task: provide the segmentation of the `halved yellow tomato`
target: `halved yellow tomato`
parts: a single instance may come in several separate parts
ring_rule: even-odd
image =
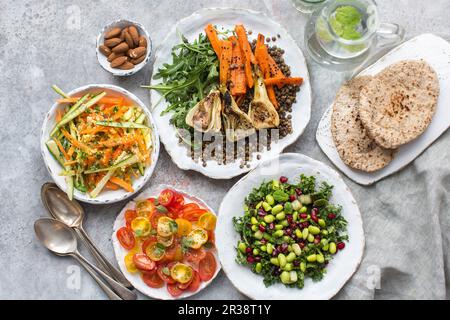
[[[132,251],[128,252],[129,253],[125,256],[124,261],[127,271],[131,273],[136,273],[138,270],[135,264],[134,263],[133,258],[136,252],[135,253],[133,249]]]
[[[172,266],[170,271],[171,275],[172,278],[176,281],[183,284],[190,282],[193,276],[193,268],[188,265],[181,263],[176,263],[176,264]]]
[[[145,237],[149,235],[151,231],[151,226],[150,222],[147,218],[138,216],[140,217],[137,217],[131,221],[131,228],[137,237]]]
[[[157,234],[163,237],[168,237],[172,235],[177,232],[177,224],[174,220],[169,217],[165,216],[163,216],[158,219],[157,228]]]
[[[164,246],[156,242],[153,243],[147,246],[147,247],[145,250],[146,255],[152,260],[155,261],[159,261],[163,258],[165,254],[165,250]]]
[[[190,221],[189,221],[185,219],[179,218],[174,221],[176,222],[178,227],[177,236],[180,237],[188,235],[192,229],[192,225]]]
[[[174,236],[173,234],[167,237],[160,236],[158,233],[157,238],[157,242],[161,244],[165,247],[168,247],[172,245],[174,240]]]
[[[189,233],[187,237],[187,242],[189,246],[190,247],[194,249],[198,249],[204,244],[208,241],[208,235],[207,231],[201,228],[196,228]]]
[[[156,209],[156,208],[153,202],[146,200],[142,200],[144,201],[139,201],[136,205],[136,212],[138,216],[140,216],[149,218],[155,213]]]
[[[210,231],[215,229],[217,220],[217,217],[213,214],[209,212],[207,212],[200,216],[199,220],[198,220],[197,224],[204,229]]]

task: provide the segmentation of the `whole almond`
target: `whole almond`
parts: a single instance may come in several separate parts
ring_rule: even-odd
[[[135,48],[134,42],[131,36],[128,31],[125,31],[124,34],[124,38],[130,49],[131,48]]]
[[[131,63],[135,65],[139,64],[145,60],[146,56],[147,55],[143,55],[139,58],[133,59],[130,60]]]
[[[147,47],[147,38],[146,40],[145,36],[141,35],[139,38],[139,45],[137,46],[142,47],[148,48]]]
[[[126,61],[126,62],[119,66],[119,69],[125,70],[129,70],[133,68],[134,68],[134,64],[133,64],[130,62]]]
[[[130,58],[135,59],[139,58],[144,55],[146,54],[147,49],[144,47],[137,47],[139,48],[132,49],[129,54]]]
[[[138,46],[139,44],[139,33],[136,27],[134,26],[129,26],[128,31],[130,34],[132,38],[135,45]]]
[[[121,28],[117,27],[111,29],[104,34],[104,38],[107,39],[118,37],[121,33]]]
[[[125,41],[125,37],[124,35],[126,31],[127,33],[128,29],[129,28],[126,28],[122,29],[120,36],[121,40],[124,41]]]
[[[112,39],[108,39],[104,41],[104,45],[110,48],[112,48],[116,46],[122,42],[123,41],[119,38],[110,38]]]
[[[123,42],[121,43],[116,46],[112,48],[112,52],[119,53],[124,53],[128,51],[129,49],[129,47],[127,43],[125,42]]]
[[[122,57],[119,57],[113,60],[110,64],[110,65],[112,68],[116,68],[122,65],[126,62],[127,62],[128,57],[124,56],[120,56]]]
[[[110,62],[111,62],[117,58],[126,55],[123,53],[116,53],[112,52],[108,57],[107,61]]]
[[[111,54],[111,49],[108,47],[104,45],[100,45],[99,47],[99,51],[104,55],[107,57]]]

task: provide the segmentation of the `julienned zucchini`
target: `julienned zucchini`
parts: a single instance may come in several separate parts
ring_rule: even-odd
[[[129,166],[139,162],[139,160],[137,156],[136,155],[132,155],[120,160],[120,162],[118,162],[110,167],[92,170],[87,170],[83,173],[86,174],[88,174],[101,172],[113,170],[126,166]]]
[[[123,122],[103,121],[96,121],[95,123],[96,125],[112,127],[124,128],[139,129],[148,129],[150,128],[142,124],[134,122]]]
[[[65,161],[61,154],[55,141],[54,140],[50,140],[46,142],[46,145],[49,151],[61,166],[67,170],[68,168],[64,165]],[[73,176],[66,176],[65,179],[67,187],[66,193],[67,193],[69,199],[72,200],[73,198],[74,189],[74,185]]]
[[[108,168],[109,171],[107,173],[99,182],[95,188],[89,193],[92,198],[96,198],[98,195],[103,189],[107,183],[114,174],[116,170],[120,167],[124,165],[129,165],[124,163],[131,160],[135,160],[138,161],[137,157],[133,156],[126,158],[124,154],[122,154],[114,165]],[[134,158],[136,159],[131,159]]]
[[[106,92],[102,92],[91,99],[87,102],[82,104],[78,107],[75,110],[75,105],[79,104],[81,99],[76,103],[66,115],[66,117],[64,117],[57,123],[52,131],[51,130],[50,136],[54,135],[58,132],[60,128],[74,119],[84,112],[89,108],[94,105],[101,99],[106,95]]]

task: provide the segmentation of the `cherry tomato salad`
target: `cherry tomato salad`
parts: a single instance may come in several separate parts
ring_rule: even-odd
[[[123,260],[129,273],[140,273],[145,284],[153,288],[166,288],[173,297],[178,297],[184,292],[194,292],[198,291],[202,282],[207,282],[213,278],[218,267],[215,255],[215,238],[216,216],[207,209],[194,202],[191,202],[180,193],[172,189],[164,189],[157,198],[150,198],[137,202],[134,209],[128,209],[125,213],[125,226],[117,230],[116,235],[122,247],[129,251]]]
[[[299,184],[290,184],[287,177],[282,176],[277,180],[265,182],[255,189],[246,197],[243,216],[233,218],[234,227],[241,237],[237,245],[237,263],[249,266],[254,273],[262,275],[266,286],[280,282],[285,285],[291,287],[303,288],[305,278],[309,277],[316,281],[321,280],[326,272],[327,265],[339,251],[345,249],[345,241],[348,241],[347,228],[347,222],[341,214],[341,206],[332,205],[329,201],[334,187],[323,181],[316,189],[316,177],[301,175]]]

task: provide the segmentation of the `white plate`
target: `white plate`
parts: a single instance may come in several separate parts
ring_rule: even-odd
[[[210,23],[219,27],[232,28],[238,23],[243,23],[247,29],[253,31],[252,37],[257,37],[258,32],[268,36],[274,36],[278,34],[282,37],[274,43],[285,50],[285,61],[291,67],[292,75],[303,77],[304,81],[297,96],[297,103],[292,106],[292,113],[293,133],[271,145],[271,150],[260,153],[261,159],[257,161],[257,153],[253,154],[253,159],[250,159],[251,168],[240,168],[240,160],[226,165],[219,165],[214,161],[208,161],[207,166],[203,167],[201,162],[195,162],[188,156],[186,147],[179,144],[174,128],[169,122],[172,114],[160,115],[162,111],[166,109],[167,104],[164,100],[157,106],[162,96],[155,91],[151,90],[151,101],[154,108],[153,114],[160,133],[163,144],[177,166],[184,170],[195,170],[209,177],[217,179],[226,179],[234,177],[246,172],[257,166],[260,162],[278,155],[288,146],[297,140],[302,133],[310,120],[311,104],[311,90],[307,66],[302,52],[293,39],[283,27],[262,13],[243,9],[214,9],[208,8],[199,11],[177,23],[157,50],[154,66],[154,73],[165,63],[170,63],[172,47],[180,43],[178,31],[185,35],[190,42],[197,38],[199,33],[204,33],[205,26]],[[152,80],[150,85],[156,85],[162,80]]]
[[[151,156],[152,162],[150,167],[146,168],[144,175],[134,180],[133,185],[134,192],[131,193],[121,189],[113,191],[111,190],[103,190],[95,199],[86,194],[74,189],[74,198],[83,202],[95,204],[100,204],[113,203],[124,200],[139,191],[146,183],[152,175],[158,159],[159,153],[159,137],[158,132],[151,114],[148,110],[143,102],[132,93],[120,87],[107,84],[91,84],[73,90],[67,94],[70,96],[80,96],[88,92],[94,91],[98,92],[103,91],[119,96],[123,96],[127,99],[131,101],[145,112],[147,119],[147,123],[152,129],[152,135],[153,147]],[[61,166],[49,152],[45,144],[49,137],[50,132],[55,124],[55,118],[56,110],[60,108],[62,104],[54,103],[44,119],[41,132],[41,153],[47,168],[54,181],[60,189],[66,191],[67,187],[64,177],[58,174],[63,170]]]
[[[450,101],[450,44],[445,40],[432,34],[423,34],[412,39],[402,44],[394,49],[375,63],[360,73],[360,75],[374,75],[386,67],[401,60],[410,59],[422,59],[429,63],[437,73],[440,85],[440,94],[437,107],[436,112],[430,125],[426,131],[419,137],[411,142],[399,148],[392,162],[382,169],[372,173],[368,173],[350,168],[341,159],[335,147],[331,132],[331,125],[332,105],[327,109],[320,122],[316,134],[316,138],[322,150],[328,157],[344,174],[357,183],[364,185],[370,185],[402,169],[415,159],[443,133],[450,127],[450,109],[447,102]]]
[[[224,271],[235,287],[241,292],[251,298],[268,300],[275,299],[281,300],[304,299],[328,299],[334,296],[354,273],[359,266],[363,253],[365,242],[362,221],[359,209],[351,192],[337,172],[324,164],[301,154],[288,153],[263,163],[257,168],[244,177],[232,187],[224,198],[220,207],[216,237],[221,240],[218,244],[219,255]],[[243,215],[245,198],[252,190],[263,182],[285,176],[289,178],[291,182],[298,182],[301,173],[308,175],[315,175],[317,182],[326,181],[334,186],[333,195],[330,202],[343,206],[342,213],[348,222],[348,230],[349,240],[344,250],[339,252],[329,264],[325,275],[322,281],[314,282],[310,279],[305,279],[305,285],[303,289],[289,288],[279,283],[266,288],[263,283],[263,278],[251,271],[248,267],[240,265],[235,262],[236,254],[236,245],[239,239],[239,235],[233,228],[232,217]]]
[[[175,188],[171,186],[163,185],[159,185],[159,186],[146,189],[138,196],[127,204],[121,211],[114,222],[112,240],[115,255],[120,269],[124,275],[135,288],[146,296],[157,299],[169,300],[187,298],[198,293],[205,288],[215,279],[221,268],[217,252],[214,254],[216,259],[217,265],[216,272],[212,279],[206,282],[201,282],[199,289],[195,292],[184,291],[179,297],[173,298],[168,292],[166,286],[158,289],[147,286],[142,279],[139,273],[132,274],[127,271],[124,261],[125,256],[127,255],[128,251],[121,246],[116,235],[118,229],[125,226],[125,220],[124,215],[127,209],[135,209],[135,203],[138,201],[158,196],[161,191],[167,188],[174,190],[180,193],[185,197],[186,203],[192,202],[196,202],[202,207],[207,209],[214,214],[216,213],[202,200],[194,196],[188,194],[184,191]],[[216,244],[218,239],[216,236]]]

